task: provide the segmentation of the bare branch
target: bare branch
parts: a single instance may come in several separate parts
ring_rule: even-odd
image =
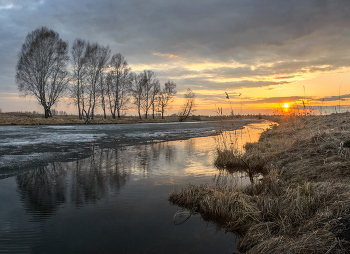
[[[179,114],[179,121],[185,121],[195,110],[195,100],[196,96],[189,87],[187,90],[187,92],[184,96],[184,99],[185,101],[180,113]]]
[[[157,97],[157,103],[159,110],[157,111],[161,112],[162,118],[163,120],[164,118],[164,114],[165,110],[169,107],[169,105],[172,101],[173,96],[176,94],[176,84],[173,82],[169,80],[168,83],[167,81]]]

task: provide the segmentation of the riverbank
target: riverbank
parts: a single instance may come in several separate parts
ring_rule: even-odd
[[[43,114],[22,113],[13,112],[9,113],[0,113],[0,126],[11,125],[84,125],[85,123],[83,119],[79,119],[77,115],[55,115],[49,118],[44,118]],[[156,117],[153,120],[151,115],[146,119],[140,119],[135,116],[123,116],[119,119],[113,119],[110,115],[105,119],[102,115],[96,115],[90,124],[122,124],[145,123],[157,123],[178,122],[179,118],[176,116],[165,116],[163,120],[161,117]],[[220,120],[220,117],[192,116],[191,115],[187,121],[216,121]],[[259,119],[259,116],[251,116],[249,117],[245,117],[242,119]],[[235,120],[243,120],[240,118],[235,118]],[[223,118],[229,120],[229,118]]]
[[[0,126],[9,125],[84,125],[85,121],[81,119],[76,115],[55,115],[49,118],[45,118],[42,114],[22,113],[12,112],[10,113],[0,113]],[[169,122],[173,122],[178,121],[178,117],[166,117],[166,119],[157,118],[153,120],[151,116],[149,119],[139,119],[138,117],[130,116],[124,116],[119,119],[114,119],[109,116],[105,119],[99,115],[94,117],[90,124],[123,124],[138,123],[142,123],[149,122],[147,123]]]
[[[252,172],[264,172],[264,177],[261,181],[242,188],[227,184],[220,184],[215,187],[204,185],[197,186],[193,185],[170,194],[169,200],[175,204],[201,213],[204,218],[213,220],[224,226],[226,230],[239,233],[242,237],[238,247],[241,252],[248,253],[347,253],[350,248],[350,159],[350,113],[322,116],[310,116],[304,117],[286,116],[279,119],[279,124],[264,132],[257,143],[248,143],[245,147],[247,152],[241,157]]]

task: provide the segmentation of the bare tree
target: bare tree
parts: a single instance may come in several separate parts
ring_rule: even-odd
[[[99,95],[98,90],[98,84],[101,74],[107,66],[106,65],[110,56],[110,50],[108,46],[106,47],[101,46],[97,43],[90,44],[88,41],[86,48],[85,56],[84,57],[86,60],[86,69],[87,73],[86,78],[86,85],[84,85],[82,97],[83,101],[83,117],[86,124],[90,123],[93,118],[97,100]]]
[[[113,55],[109,65],[111,70],[108,74],[107,83],[107,91],[110,111],[114,120],[117,112],[117,117],[120,118],[120,114],[121,110],[125,109],[126,106],[129,100],[129,93],[131,88],[133,76],[127,62],[124,57],[124,56],[118,53]]]
[[[155,116],[155,110],[157,101],[156,101],[158,94],[159,96],[160,90],[160,84],[158,79],[156,79],[153,86],[152,85],[151,93],[151,97],[152,113],[152,117],[154,120]]]
[[[30,95],[34,96],[37,100],[44,108],[45,114],[45,118],[51,117],[51,107],[57,102],[67,88],[69,80],[69,73],[67,70],[67,65],[69,61],[68,50],[68,43],[63,41],[60,37],[58,33],[45,27],[37,29],[27,35],[25,41],[19,54],[19,59],[16,68],[16,81],[19,91],[25,96]]]
[[[159,88],[159,82],[154,72],[150,70],[144,70],[143,75],[143,81],[144,79],[143,86],[144,86],[143,93],[143,100],[142,107],[145,114],[145,115],[146,120],[148,116],[148,112],[152,107],[154,110],[154,103],[157,92],[158,94]],[[153,110],[153,114],[154,116],[154,112]]]
[[[159,94],[157,97],[157,103],[159,108],[159,112],[161,112],[162,118],[163,120],[164,118],[164,112],[171,102],[173,97],[176,93],[176,83],[172,82],[173,81],[169,81],[165,83],[164,86],[159,93]]]
[[[133,105],[134,103],[137,108],[138,114],[139,115],[139,119],[141,119],[141,111],[142,105],[144,101],[143,99],[144,87],[145,79],[143,73],[141,73],[138,75],[134,74],[133,76],[133,80],[131,90],[131,94],[134,100],[133,101]]]
[[[84,40],[80,39],[76,39],[73,44],[72,49],[72,61],[71,61],[73,68],[73,75],[72,75],[74,83],[72,87],[71,88],[71,97],[73,100],[75,105],[77,105],[78,109],[79,119],[82,119],[83,105],[81,100],[82,94],[82,86],[84,85],[84,81],[86,77],[87,72],[86,71],[86,59],[84,58],[87,44]]]
[[[192,91],[190,88],[188,88],[186,94],[184,95],[184,99],[185,101],[179,114],[179,121],[181,122],[186,120],[195,110],[195,101],[196,95]]]

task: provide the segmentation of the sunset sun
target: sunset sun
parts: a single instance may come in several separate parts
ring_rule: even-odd
[[[283,106],[283,107],[286,111],[289,107],[289,103],[284,103]]]

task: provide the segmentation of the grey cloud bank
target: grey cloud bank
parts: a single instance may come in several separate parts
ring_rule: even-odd
[[[184,91],[189,87],[205,89],[232,89],[242,87],[255,87],[290,84],[293,77],[305,75],[309,73],[333,71],[350,66],[350,1],[332,0],[296,0],[286,1],[274,0],[180,1],[109,0],[91,1],[58,1],[0,0],[0,94],[17,93],[15,81],[15,66],[17,62],[17,55],[27,34],[39,27],[46,26],[58,32],[62,38],[71,44],[76,37],[111,46],[113,53],[122,52],[132,67],[139,68],[143,65],[155,70],[162,83],[172,78],[178,83],[179,91]],[[197,70],[187,67],[192,64],[208,62],[207,68]],[[259,79],[271,76],[284,80],[278,81],[268,81]],[[222,63],[222,67],[210,67],[210,63]],[[237,79],[218,83],[216,79]],[[173,55],[178,57],[167,57]]]

